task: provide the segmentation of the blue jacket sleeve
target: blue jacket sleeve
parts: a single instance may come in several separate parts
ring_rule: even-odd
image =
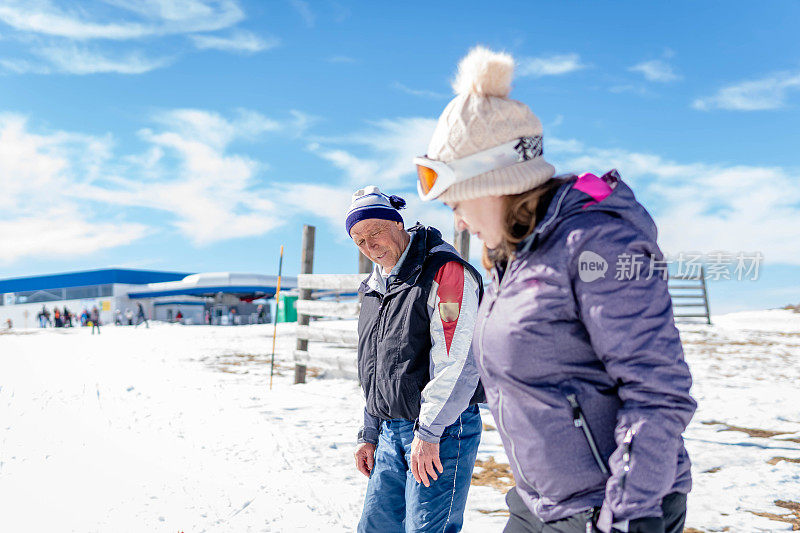
[[[643,517],[661,517],[661,500],[675,483],[678,457],[683,447],[682,434],[697,407],[690,394],[691,376],[684,358],[679,333],[674,324],[672,305],[666,281],[657,269],[651,270],[654,262],[664,259],[654,240],[644,231],[625,221],[599,213],[584,229],[576,230],[570,243],[572,257],[571,272],[579,315],[589,335],[592,346],[609,374],[619,385],[618,394],[623,403],[618,415],[615,436],[617,448],[609,459],[610,475],[598,525],[602,531],[610,531],[611,524]],[[607,271],[598,278],[598,254],[607,264]]]
[[[368,443],[377,444],[380,431],[380,419],[377,418],[369,414],[365,407],[364,412],[364,423],[359,433],[357,443]]]

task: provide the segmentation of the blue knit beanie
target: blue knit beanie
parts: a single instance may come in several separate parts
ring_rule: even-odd
[[[350,237],[350,231],[353,226],[361,220],[370,219],[381,219],[400,222],[403,223],[403,219],[398,210],[404,208],[406,203],[403,199],[397,196],[388,196],[382,193],[377,186],[371,185],[357,191],[352,195],[352,202],[346,216],[345,224],[348,237]]]

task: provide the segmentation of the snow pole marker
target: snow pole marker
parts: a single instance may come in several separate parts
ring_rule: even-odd
[[[277,323],[278,310],[280,299],[281,277],[282,272],[283,250],[284,248],[282,244],[280,248],[280,253],[278,275],[276,291],[276,302],[274,320],[272,351],[270,374],[270,390],[272,389],[272,385],[274,369],[275,347],[276,343]]]

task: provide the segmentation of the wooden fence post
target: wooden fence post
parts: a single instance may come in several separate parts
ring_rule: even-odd
[[[358,273],[371,273],[373,266],[373,264],[370,259],[365,256],[364,254],[359,251],[359,258]]]
[[[311,274],[313,269],[315,238],[315,227],[310,225],[304,225],[302,237],[301,274]],[[306,366],[305,362],[296,361],[295,368],[295,384],[306,383]],[[308,351],[308,340],[298,338],[296,342],[296,350],[301,351]],[[310,300],[311,296],[311,289],[300,289],[298,300]],[[309,316],[304,314],[298,314],[298,326],[308,326],[309,322]]]
[[[458,253],[467,261],[469,261],[470,235],[467,230],[459,231],[454,225],[454,246]]]

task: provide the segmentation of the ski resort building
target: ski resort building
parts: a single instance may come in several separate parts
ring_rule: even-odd
[[[44,308],[51,312],[57,307],[62,313],[65,307],[76,316],[96,306],[100,312],[101,323],[110,324],[121,315],[124,322],[127,309],[135,315],[140,301],[149,319],[172,321],[180,316],[185,324],[203,324],[208,318],[211,323],[223,325],[252,323],[257,320],[257,304],[253,301],[261,301],[274,297],[277,285],[277,276],[234,273],[194,273],[125,269],[102,269],[96,270],[27,277],[0,279],[0,328],[10,319],[15,327],[33,327],[39,324],[38,315]],[[282,283],[285,289],[296,288],[296,278],[283,278]]]

